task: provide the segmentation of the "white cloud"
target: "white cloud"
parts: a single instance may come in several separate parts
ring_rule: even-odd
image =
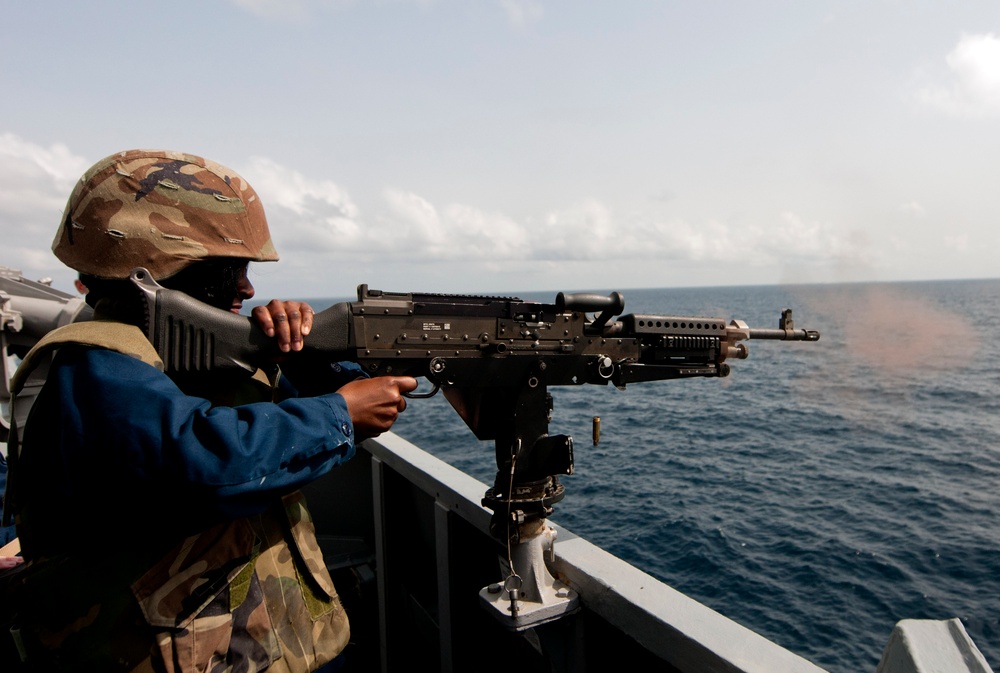
[[[983,34],[963,35],[954,49],[946,56],[946,63],[952,75],[951,84],[927,86],[918,91],[917,97],[920,102],[951,115],[962,117],[986,117],[1000,114],[1000,40],[993,33]]]
[[[239,8],[262,18],[295,21],[303,20],[320,12],[356,5],[370,4],[379,5],[393,4],[402,5],[413,5],[425,9],[439,3],[439,0],[366,0],[310,0],[229,0],[232,4]],[[510,25],[516,28],[522,28],[540,21],[544,15],[544,6],[537,0],[497,0]]]
[[[532,238],[527,227],[502,214],[485,212],[481,210],[467,205],[454,204],[445,208],[445,216],[457,229],[459,234],[457,238],[464,250],[461,254],[471,253],[484,258],[516,258],[529,248],[532,242]]]
[[[745,257],[748,250],[746,243],[747,231],[741,228],[734,228],[724,223],[714,219],[701,223],[693,223],[681,220],[674,219],[667,221],[656,220],[648,226],[640,227],[634,237],[635,244],[630,246],[640,257],[711,262],[732,262]]]
[[[270,19],[300,20],[312,14],[314,10],[336,5],[349,4],[349,0],[229,0],[236,6],[260,17]]]
[[[917,218],[923,218],[926,213],[925,208],[917,202],[913,201],[908,203],[900,204],[899,210],[905,214]]]
[[[326,279],[339,270],[368,277],[375,268],[391,268],[403,274],[462,265],[488,272],[507,272],[511,269],[571,269],[578,263],[604,268],[690,262],[706,265],[735,263],[760,269],[797,263],[835,266],[871,262],[868,241],[838,232],[833,226],[787,212],[759,225],[736,224],[718,219],[695,222],[648,213],[622,215],[595,198],[522,219],[460,203],[436,204],[419,194],[387,187],[363,210],[345,187],[331,180],[313,178],[259,155],[246,161],[240,170],[259,193],[267,211],[274,243],[289,267],[304,278]],[[58,275],[64,271],[48,250],[67,194],[89,163],[60,144],[46,148],[7,134],[0,136],[0,228],[7,256],[0,264],[38,270],[35,275]],[[965,243],[958,238],[948,244],[960,248]]]
[[[968,234],[962,233],[962,234],[946,235],[943,240],[945,247],[954,251],[961,253],[966,253],[970,251],[970,242]]]
[[[408,256],[419,250],[419,258],[430,260],[480,260],[485,261],[514,259],[524,255],[531,239],[525,226],[502,214],[490,213],[464,204],[449,204],[440,209],[416,194],[389,189],[384,194],[388,210],[377,229],[380,240],[394,240],[396,249]]]
[[[417,194],[390,189],[385,192],[385,197],[390,213],[390,219],[383,223],[386,234],[391,234],[391,238],[406,248],[413,246],[423,246],[423,253],[436,257],[443,254],[447,257],[447,243],[448,239],[447,224],[435,206]]]
[[[771,250],[777,258],[788,256],[799,259],[816,260],[839,258],[846,253],[852,253],[850,243],[828,225],[817,221],[806,221],[794,212],[784,212],[777,223],[765,232],[761,232],[760,244],[762,248]]]
[[[0,136],[0,154],[5,164],[17,161],[25,161],[18,169],[47,176],[60,186],[71,186],[90,165],[85,159],[72,154],[66,145],[56,143],[47,148],[28,142],[11,133],[5,133]]]
[[[516,27],[523,27],[539,21],[543,18],[544,12],[544,8],[540,3],[533,0],[500,0],[500,4],[507,15],[509,22]]]
[[[348,218],[356,218],[359,214],[357,207],[346,192],[331,180],[313,180],[292,169],[285,168],[272,160],[262,157],[252,157],[242,174],[254,185],[266,185],[268,199],[265,206],[280,206],[288,209],[297,215],[312,215],[317,206],[334,209],[339,215]]]
[[[360,210],[345,189],[330,180],[314,180],[295,170],[287,168],[268,158],[255,156],[239,171],[254,187],[260,196],[266,210],[273,240],[280,254],[299,251],[325,254],[337,250],[362,250],[369,242],[360,221]]]
[[[754,226],[738,226],[719,220],[692,222],[644,214],[623,218],[597,199],[585,199],[574,205],[520,221],[506,215],[459,203],[439,205],[418,194],[388,187],[380,195],[374,216],[365,216],[345,188],[329,180],[314,180],[270,160],[256,156],[242,172],[256,188],[265,204],[277,248],[286,258],[301,254],[319,254],[332,263],[359,259],[396,261],[497,263],[523,261],[533,262],[659,260],[710,262],[742,262],[760,267],[789,260],[842,263],[845,258],[861,256],[857,243],[825,223],[806,220],[791,212],[782,213],[770,223]]]
[[[4,243],[0,264],[22,269],[31,276],[55,274],[62,267],[50,252],[50,247],[68,196],[75,182],[92,163],[74,154],[65,145],[56,143],[46,147],[27,141],[12,133],[2,133],[0,137],[0,238]]]
[[[532,228],[534,235],[529,248],[534,256],[546,259],[563,259],[594,260],[609,256],[615,256],[620,248],[629,244],[623,239],[630,234],[628,229],[617,226],[612,213],[605,205],[595,199],[589,199],[563,210],[549,212],[537,226]]]

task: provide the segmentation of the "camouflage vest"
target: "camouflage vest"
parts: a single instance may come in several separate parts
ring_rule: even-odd
[[[136,572],[129,564],[92,560],[102,555],[102,549],[83,550],[57,558],[32,558],[29,547],[17,587],[21,624],[12,631],[24,658],[40,670],[167,671],[171,673],[249,671],[292,673],[313,671],[336,657],[349,642],[349,624],[318,545],[313,524],[302,494],[294,491],[261,515],[224,522],[179,542],[155,562]],[[34,366],[64,344],[79,344],[119,351],[162,369],[155,351],[137,327],[113,322],[75,323],[52,331],[26,356],[15,383],[23,383]],[[95,577],[119,574],[96,585],[117,588],[111,592],[91,588]],[[33,533],[18,522],[20,538],[28,541]],[[148,550],[135,549],[134,559],[152,558]]]

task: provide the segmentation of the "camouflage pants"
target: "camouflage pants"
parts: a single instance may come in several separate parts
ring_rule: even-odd
[[[190,539],[132,587],[149,624],[157,629],[157,645],[167,673],[248,671],[311,672],[335,658],[346,646],[349,636],[348,621],[319,550],[312,522],[300,492],[284,497],[281,512],[271,512],[251,520],[241,520]],[[243,564],[234,564],[231,559],[243,559]]]
[[[287,673],[311,673],[334,659],[346,647],[350,634],[348,619],[324,563],[302,495],[296,491],[263,515],[219,524],[178,544],[123,592],[80,586],[99,576],[91,569],[80,575],[78,564],[61,562],[38,574],[25,598],[37,609],[28,609],[22,631],[33,670],[89,670],[180,673],[199,672],[224,673],[233,671]],[[63,596],[76,592],[87,596],[86,600],[65,600]]]

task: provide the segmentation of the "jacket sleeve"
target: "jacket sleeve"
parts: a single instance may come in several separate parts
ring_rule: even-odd
[[[127,477],[149,485],[158,493],[182,488],[202,501],[216,502],[221,510],[263,507],[275,494],[288,493],[331,470],[354,454],[353,426],[343,397],[335,393],[268,403],[213,407],[208,400],[184,394],[165,374],[129,356],[101,349],[65,348],[60,350],[48,382],[55,381],[60,401],[62,454],[104,455]]]

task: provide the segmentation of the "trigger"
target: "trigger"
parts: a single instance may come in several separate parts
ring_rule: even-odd
[[[411,391],[402,393],[403,396],[409,399],[424,399],[432,397],[439,391],[440,387],[436,382],[430,391],[421,393]]]

